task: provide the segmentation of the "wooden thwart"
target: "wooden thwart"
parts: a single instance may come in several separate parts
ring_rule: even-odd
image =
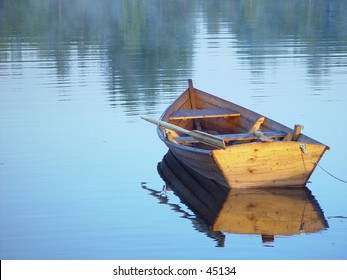
[[[176,111],[170,116],[170,120],[182,120],[193,119],[206,118],[227,117],[236,117],[240,116],[240,113],[234,112],[230,110],[224,109],[205,109],[201,110],[197,109],[195,110],[182,110]]]

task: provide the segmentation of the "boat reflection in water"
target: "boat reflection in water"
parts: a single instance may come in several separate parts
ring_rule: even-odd
[[[218,246],[223,246],[225,237],[223,233],[246,234],[252,234],[261,235],[263,243],[273,242],[276,236],[287,236],[308,233],[315,233],[328,228],[328,224],[318,203],[307,187],[292,188],[230,189],[207,178],[194,171],[176,159],[169,151],[158,165],[158,171],[165,182],[167,188],[171,189],[196,215],[195,219],[187,215],[194,222],[195,228],[206,233],[211,237],[218,240]],[[162,197],[160,193],[152,190],[152,194]],[[180,207],[172,207],[176,209]]]

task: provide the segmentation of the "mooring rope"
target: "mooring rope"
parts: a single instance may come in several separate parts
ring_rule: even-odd
[[[311,155],[306,149],[306,147],[303,143],[301,146],[300,144],[300,149],[301,149],[303,153],[310,157],[311,161],[316,165],[319,167],[325,172],[332,177],[335,178],[335,179],[347,184],[347,181],[339,178],[329,172],[320,165]]]

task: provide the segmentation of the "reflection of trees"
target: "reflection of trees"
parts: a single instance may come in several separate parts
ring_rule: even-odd
[[[17,1],[4,1],[0,7],[7,19],[1,21],[0,37],[0,43],[11,44],[14,37],[26,44],[31,44],[38,52],[41,58],[54,62],[57,75],[61,80],[69,78],[71,56],[76,53],[83,56],[90,50],[95,50],[98,46],[110,98],[110,102],[114,106],[121,104],[130,109],[140,104],[151,107],[158,101],[153,90],[159,88],[172,88],[174,83],[180,82],[180,77],[185,80],[190,74],[192,55],[192,35],[194,31],[191,13],[193,2],[183,1],[139,0],[135,1],[119,0],[102,0],[98,1],[88,0],[33,0],[29,1],[21,0]],[[10,45],[21,52],[21,44]],[[173,79],[163,79],[163,77],[176,77]]]
[[[106,74],[109,78],[108,83],[111,105],[116,106],[120,103],[133,111],[138,104],[151,108],[159,101],[155,96],[155,89],[172,88],[179,78],[185,79],[189,74],[192,57],[192,43],[190,39],[193,33],[192,29],[185,27],[193,25],[191,17],[187,8],[191,2],[187,3],[183,1],[170,1],[167,5],[163,5],[163,1],[143,1],[143,5],[134,6],[131,1],[122,1],[120,8],[119,29],[114,31],[109,38],[104,50],[104,61]],[[175,79],[169,79],[165,81],[164,77],[175,77]],[[114,33],[119,32],[120,36]],[[139,17],[139,8],[141,12]]]
[[[182,80],[190,76],[193,53],[195,28],[197,15],[201,16],[209,34],[214,35],[222,30],[235,36],[236,48],[240,58],[251,64],[255,72],[262,73],[267,63],[294,50],[294,54],[307,64],[308,73],[312,76],[329,75],[329,65],[339,63],[335,55],[347,51],[347,1],[305,0],[263,1],[241,0],[209,1],[117,0],[19,0],[15,1],[3,0],[0,4],[0,48],[7,48],[10,52],[0,52],[0,61],[11,60],[15,56],[20,59],[23,44],[29,45],[37,50],[39,57],[53,63],[59,79],[68,79],[70,75],[70,62],[76,54],[81,58],[90,51],[97,54],[101,59],[111,105],[126,104],[135,108],[139,105],[151,108],[158,102],[154,92],[159,88],[163,91],[171,91],[177,82],[182,86]],[[272,46],[282,41],[293,48]]]
[[[223,23],[228,22],[228,30],[237,37],[237,51],[240,57],[246,59],[257,73],[264,71],[265,65],[269,59],[273,62],[276,57],[290,54],[291,49],[295,51],[294,55],[301,58],[306,62],[309,76],[328,75],[328,66],[337,63],[336,55],[347,52],[347,1],[305,0],[290,0],[278,1],[274,0],[264,1],[241,0],[215,2],[212,6],[208,1],[204,2],[204,17],[208,26],[208,30],[212,33],[217,30],[216,26],[220,25],[222,19]],[[274,45],[282,42],[282,47]]]

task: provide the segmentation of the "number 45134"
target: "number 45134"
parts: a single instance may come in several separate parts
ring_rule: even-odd
[[[232,274],[234,275],[236,274],[236,270],[235,267],[210,267],[206,270],[206,274],[213,275],[228,275]]]

